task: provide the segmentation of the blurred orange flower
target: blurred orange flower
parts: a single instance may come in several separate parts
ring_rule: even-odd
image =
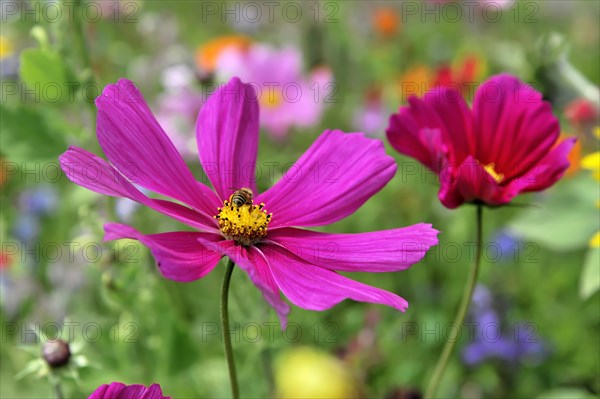
[[[397,86],[402,102],[406,102],[410,96],[415,95],[421,98],[430,87],[431,78],[432,74],[429,68],[423,64],[419,64],[410,68],[402,75],[398,81]]]
[[[199,46],[196,51],[195,58],[197,64],[201,71],[207,73],[212,73],[216,67],[216,63],[221,53],[225,50],[232,47],[243,50],[247,49],[251,43],[251,41],[249,37],[238,35],[227,35],[225,36],[221,36],[206,42]]]
[[[568,156],[568,161],[569,159],[570,164],[569,168],[565,171],[565,177],[571,177],[578,173],[581,169],[581,161],[582,157],[581,150],[581,140],[577,140],[570,152]],[[573,136],[563,132],[560,136],[559,142]]]
[[[399,32],[401,27],[401,22],[399,12],[395,9],[391,7],[382,7],[377,9],[376,9],[372,17],[372,24],[375,31],[380,35],[385,38],[389,38],[393,36]]]
[[[453,63],[444,63],[439,66],[433,71],[427,66],[423,64],[417,64],[408,69],[400,78],[397,86],[402,102],[406,102],[411,95],[421,97],[429,90],[437,86],[447,87],[451,86],[460,89],[461,93],[470,98],[478,85],[478,82],[485,78],[487,74],[487,62],[482,56],[472,53],[456,59]]]
[[[6,172],[5,163],[5,159],[1,158],[0,159],[0,187],[4,185],[8,179],[8,176]]]

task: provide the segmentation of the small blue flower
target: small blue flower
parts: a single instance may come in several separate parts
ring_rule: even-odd
[[[20,207],[24,213],[31,213],[35,215],[44,215],[49,214],[57,208],[58,202],[58,194],[56,189],[51,186],[40,186],[22,193],[19,200]]]
[[[40,230],[40,224],[38,219],[35,215],[31,214],[21,214],[16,221],[15,225],[13,229],[13,233],[16,238],[23,242],[30,242],[34,240],[39,234]]]

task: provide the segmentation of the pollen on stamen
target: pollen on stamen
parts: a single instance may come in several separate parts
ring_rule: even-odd
[[[235,206],[229,201],[224,201],[224,207],[218,209],[218,214],[214,216],[217,220],[221,231],[227,239],[231,239],[244,246],[249,246],[259,241],[267,235],[268,225],[272,218],[272,213],[267,214],[263,209],[266,205],[263,203],[256,205],[249,203],[239,206]]]
[[[498,183],[501,183],[504,179],[504,174],[500,173],[497,172],[495,168],[495,163],[491,163],[485,166],[484,167],[484,168],[489,175]]]

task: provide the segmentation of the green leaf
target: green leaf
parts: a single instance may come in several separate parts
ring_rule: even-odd
[[[539,244],[557,251],[568,251],[576,249],[585,248],[593,234],[598,230],[597,210],[596,206],[598,187],[597,182],[587,176],[582,176],[578,178],[561,182],[559,186],[546,193],[547,197],[538,209],[528,209],[522,212],[513,220],[509,224],[509,228],[524,239],[534,241]]]
[[[67,68],[61,56],[56,52],[49,49],[35,48],[30,48],[22,51],[20,58],[20,74],[21,80],[27,85],[27,90],[35,92],[35,96],[31,96],[35,102],[44,101],[44,102],[57,103],[64,102],[71,98],[70,93],[71,89],[67,83]]]
[[[587,299],[600,289],[600,248],[593,248],[588,251],[582,270],[580,284],[580,295],[583,300]]]
[[[9,161],[20,163],[28,163],[51,160],[56,162],[59,155],[66,150],[67,146],[62,132],[57,130],[56,124],[48,119],[60,117],[53,112],[42,113],[23,107],[19,107],[15,110],[11,110],[0,104],[0,129],[2,133],[0,137],[0,147]]]
[[[580,389],[574,388],[563,388],[561,389],[557,389],[540,394],[536,399],[583,399],[594,398],[595,396],[586,391]]]

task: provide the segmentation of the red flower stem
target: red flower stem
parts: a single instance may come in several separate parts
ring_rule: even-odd
[[[450,330],[450,335],[446,342],[441,355],[436,365],[435,370],[427,388],[424,399],[433,399],[443,376],[445,370],[450,356],[453,350],[460,332],[472,298],[474,288],[476,284],[481,261],[482,243],[482,228],[483,220],[482,216],[483,208],[482,204],[477,204],[476,207],[477,220],[476,257],[470,272],[469,277],[465,286],[461,303],[458,312],[455,317],[454,324],[455,328]]]
[[[222,329],[222,334],[224,345],[225,356],[227,361],[231,387],[232,393],[232,397],[235,399],[239,398],[239,390],[236,373],[232,347],[230,335],[228,307],[228,295],[231,276],[235,266],[234,262],[230,258],[227,264],[227,268],[224,275],[222,285],[220,310]]]

